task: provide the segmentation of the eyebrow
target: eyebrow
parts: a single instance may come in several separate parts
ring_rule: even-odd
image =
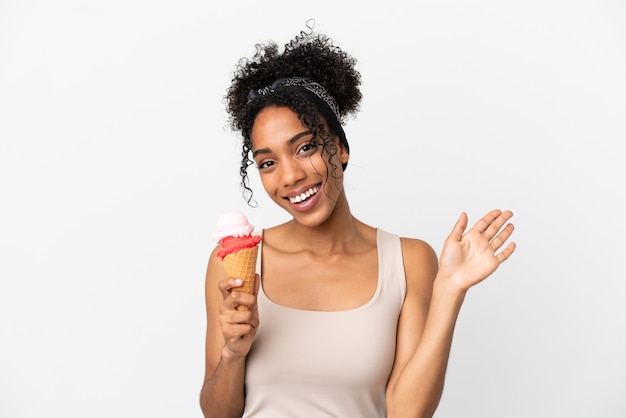
[[[297,134],[293,137],[288,140],[287,141],[287,145],[291,145],[298,140],[304,136],[308,135],[312,133],[312,132],[308,130]],[[255,158],[257,155],[262,154],[266,154],[271,153],[271,149],[267,147],[265,148],[258,149],[253,151],[252,157]]]

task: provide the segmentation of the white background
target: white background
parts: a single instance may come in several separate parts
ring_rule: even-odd
[[[462,209],[468,212],[471,222],[495,206],[515,211],[517,252],[500,270],[469,293],[458,323],[444,395],[436,418],[625,417],[626,288],[623,271],[626,198],[623,143],[626,138],[626,4],[622,1],[585,0],[475,1],[296,2],[288,1],[162,1],[0,0],[0,417],[201,417],[197,399],[204,370],[204,272],[217,217],[225,209],[243,209],[258,229],[286,219],[264,196],[252,169],[258,208],[247,207],[238,187],[239,138],[228,129],[222,99],[238,58],[251,55],[255,43],[273,39],[283,45],[314,17],[318,28],[356,57],[363,78],[361,114],[345,126],[352,152],[345,183],[353,211],[359,219],[397,234],[426,239],[437,251]]]

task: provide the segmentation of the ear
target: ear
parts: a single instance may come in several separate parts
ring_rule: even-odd
[[[345,146],[339,140],[339,149],[338,156],[342,164],[346,164],[349,160],[349,154]]]

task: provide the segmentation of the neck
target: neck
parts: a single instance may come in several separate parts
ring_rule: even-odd
[[[351,214],[347,200],[344,193],[341,193],[335,208],[331,215],[321,224],[314,226],[310,226],[304,225],[294,220],[289,221],[285,226],[289,231],[289,237],[297,237],[296,241],[298,247],[309,250],[314,249],[321,254],[325,254],[341,252],[351,245],[359,236],[364,225]]]

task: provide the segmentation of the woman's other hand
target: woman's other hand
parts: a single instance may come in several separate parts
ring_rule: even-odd
[[[471,287],[481,282],[498,268],[500,264],[509,258],[516,248],[516,244],[512,241],[502,248],[513,232],[514,228],[513,224],[507,222],[514,214],[510,211],[492,210],[483,217],[469,230],[465,231],[468,221],[467,213],[463,212],[457,221],[445,242],[441,255],[438,277],[446,280],[460,291],[465,292]]]

